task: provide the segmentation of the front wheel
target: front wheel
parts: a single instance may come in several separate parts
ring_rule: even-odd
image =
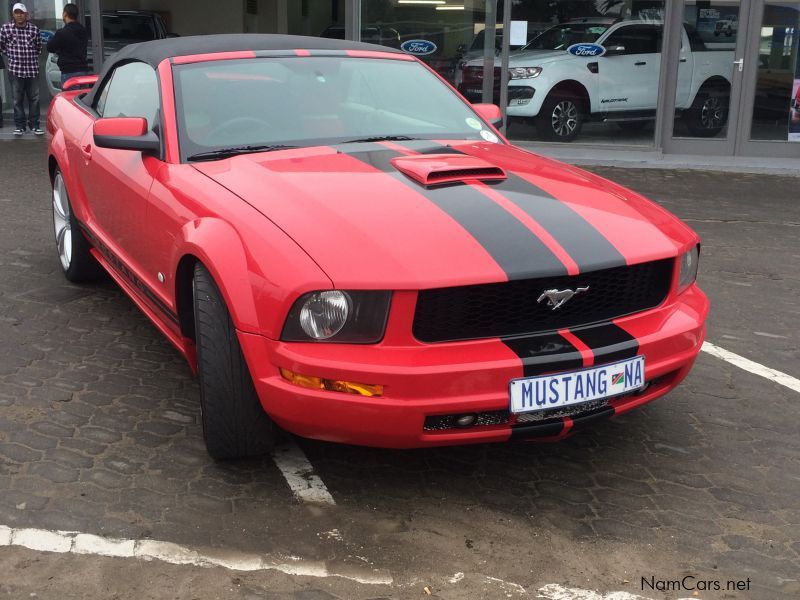
[[[549,141],[570,142],[578,136],[585,118],[581,99],[574,95],[566,93],[551,93],[543,104],[536,119],[536,127],[541,137]]]
[[[67,280],[74,283],[88,282],[97,280],[102,275],[102,269],[90,252],[90,246],[80,229],[72,208],[61,171],[57,168],[53,176],[52,192],[52,206],[54,231],[57,251],[62,270]]]
[[[276,427],[262,407],[240,345],[234,325],[221,293],[206,268],[198,262],[194,269],[193,290],[195,329],[203,434],[208,453],[214,458],[220,460],[241,458],[265,454],[271,450],[276,436]]]

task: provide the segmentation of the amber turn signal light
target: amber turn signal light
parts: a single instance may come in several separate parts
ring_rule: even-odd
[[[346,381],[326,379],[313,376],[302,375],[280,367],[280,372],[283,378],[292,383],[301,387],[354,394],[370,397],[378,397],[383,395],[383,385],[366,384]]]

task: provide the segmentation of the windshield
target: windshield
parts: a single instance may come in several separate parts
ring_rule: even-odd
[[[279,57],[213,61],[174,66],[181,154],[186,157],[228,148],[271,145],[310,146],[384,137],[430,139],[497,139],[472,110],[432,73],[419,63],[405,60],[313,56],[309,57]]]
[[[523,48],[523,50],[566,50],[570,45],[581,43],[594,43],[609,27],[601,24],[577,23],[573,24],[565,23],[546,30]]]
[[[475,52],[479,51],[483,53],[486,35],[486,30],[484,29],[476,34],[469,48],[470,52]],[[501,50],[503,37],[502,29],[498,28],[495,39],[495,49],[498,54]],[[522,45],[509,44],[510,50],[516,50],[522,47]]]
[[[137,15],[125,14],[121,15],[105,14],[102,17],[104,39],[111,40],[122,40],[130,42],[139,41],[147,41],[157,39],[157,35],[153,18],[146,15]]]

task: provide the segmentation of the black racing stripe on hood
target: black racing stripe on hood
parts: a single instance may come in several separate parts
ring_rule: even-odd
[[[507,179],[500,181],[486,182],[519,207],[546,229],[573,259],[577,264],[581,272],[603,269],[626,265],[626,261],[622,254],[596,229],[573,209],[545,191],[515,174],[507,172]]]
[[[627,265],[626,261],[622,254],[596,229],[574,210],[541,188],[506,169],[507,179],[499,181],[487,181],[486,184],[504,195],[507,199],[515,204],[548,231],[577,264],[581,272]],[[421,150],[417,142],[399,142],[410,150],[424,154],[435,153],[466,154],[458,149],[427,141]]]
[[[376,144],[360,144],[358,150],[345,152],[350,156],[374,167],[401,182],[436,205],[464,228],[490,255],[505,273],[509,280],[523,279],[567,274],[566,267],[544,243],[515,217],[478,190],[469,185],[457,184],[426,188],[399,172],[390,162],[394,158],[405,155]]]
[[[557,333],[547,333],[538,335],[522,337],[504,338],[500,340],[519,357],[523,365],[523,373],[525,377],[541,375],[541,374],[583,368],[583,358],[579,351],[566,339]]]
[[[594,365],[600,365],[635,357],[639,350],[639,344],[637,339],[619,326],[613,323],[609,323],[581,329],[573,329],[569,331],[573,334],[590,348],[594,356]]]

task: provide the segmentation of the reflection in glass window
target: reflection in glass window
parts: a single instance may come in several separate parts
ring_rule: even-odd
[[[604,2],[539,2],[535,0],[522,0],[512,4],[511,21],[526,23],[528,32],[540,31],[524,48],[510,53],[509,64],[510,77],[508,94],[509,138],[517,140],[541,140],[555,142],[594,142],[645,145],[653,143],[663,40],[664,1]],[[464,93],[473,100],[479,71],[479,60],[466,63]],[[575,45],[587,45],[587,48],[568,50]]]
[[[764,8],[764,16],[761,24],[758,54],[758,70],[752,119],[751,140],[800,141],[800,60],[798,60],[798,44],[800,44],[800,6],[786,3],[767,3]]]

